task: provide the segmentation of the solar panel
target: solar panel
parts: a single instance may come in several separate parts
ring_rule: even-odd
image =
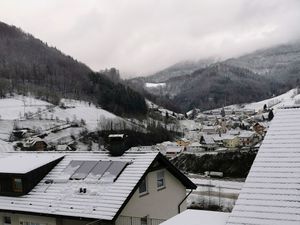
[[[70,163],[63,172],[70,180],[84,180],[85,178],[95,180],[99,180],[109,182],[114,182],[119,176],[125,168],[127,166],[128,162],[118,161],[88,161],[76,160],[72,160]]]
[[[105,173],[106,175],[107,176],[108,176],[114,181],[118,178],[122,171],[124,170],[128,163],[127,162],[119,161],[112,161],[112,163]]]
[[[70,179],[81,180],[86,178],[90,172],[96,165],[99,162],[97,161],[84,161],[71,177]]]
[[[72,160],[69,164],[64,170],[63,173],[67,175],[71,175],[70,176],[74,174],[74,173],[81,165],[81,163],[82,165],[84,161],[74,160]]]
[[[110,166],[113,163],[110,161],[99,161],[97,164],[92,170],[88,176],[88,178],[93,178],[100,179],[106,171]]]

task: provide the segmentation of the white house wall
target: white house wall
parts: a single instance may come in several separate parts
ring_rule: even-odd
[[[11,218],[11,225],[20,225],[20,222],[31,222],[39,224],[52,225],[56,225],[56,218],[37,216],[29,215],[10,213],[0,213],[0,224],[4,224],[4,217],[7,216]]]
[[[147,178],[148,194],[140,196],[138,189],[134,194],[121,213],[121,216],[126,216],[143,217],[148,216],[149,218],[160,219],[168,219],[178,214],[178,206],[181,201],[185,198],[186,194],[186,189],[178,179],[174,177],[171,173],[164,169],[165,173],[165,180],[166,188],[157,191],[156,174],[159,170],[148,173]],[[186,201],[181,206],[181,212],[186,209]],[[118,219],[116,224],[118,225]]]

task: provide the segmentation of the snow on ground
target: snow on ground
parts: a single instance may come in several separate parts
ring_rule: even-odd
[[[221,191],[227,193],[234,193],[239,194],[239,193],[243,186],[244,182],[227,180],[214,179],[206,178],[189,178],[198,186],[197,190],[200,191],[204,189],[207,189],[207,187],[211,187],[211,191]]]
[[[19,119],[21,114],[22,115],[26,112],[36,112],[40,109],[44,109],[51,104],[47,102],[30,97],[28,97],[16,95],[12,97],[0,99],[0,115],[2,120],[10,120]]]
[[[290,106],[295,104],[298,99],[299,102],[300,96],[300,95],[297,90],[298,89],[291,89],[291,90],[283,94],[272,98],[257,102],[247,104],[243,104],[243,108],[248,109],[253,109],[256,111],[262,110],[265,104],[268,108],[272,108],[276,111],[278,108],[286,106]],[[225,107],[228,108],[230,108],[237,109],[241,107],[238,105],[233,105]]]
[[[73,141],[72,137],[71,136],[75,137],[75,138],[79,137],[80,134],[83,130],[83,128],[77,127],[71,127],[67,129],[64,129],[60,131],[53,133],[54,132],[47,134],[49,135],[44,138],[47,142],[52,143],[50,142],[54,143],[56,142],[68,144]]]
[[[197,185],[197,189],[193,191],[193,193],[189,196],[187,200],[188,206],[195,205],[207,206],[216,205],[220,207],[224,211],[231,211],[234,205],[243,186],[244,182],[228,180],[221,179],[199,178],[189,178]]]
[[[30,97],[15,95],[14,96],[0,99],[0,152],[12,151],[13,147],[12,144],[8,142],[14,126],[21,128],[28,128],[48,133],[48,135],[45,139],[50,142],[69,142],[73,141],[71,136],[78,137],[83,128],[72,128],[64,129],[55,133],[51,133],[52,130],[61,129],[67,124],[67,121],[79,121],[84,120],[86,124],[86,128],[90,130],[94,130],[99,127],[104,127],[110,125],[114,122],[113,127],[117,129],[126,126],[126,128],[131,128],[136,125],[103,109],[97,107],[93,104],[87,102],[74,100],[63,99],[62,102],[64,104],[65,108],[53,105],[50,103]],[[27,117],[31,119],[25,119],[24,115],[26,112]]]
[[[182,128],[187,130],[189,131],[198,130],[202,128],[201,124],[196,122],[193,120],[189,120],[185,119],[187,120],[180,120],[179,122]]]
[[[123,119],[103,109],[99,108],[97,108],[94,104],[90,104],[87,102],[72,100],[67,100],[65,99],[61,102],[64,102],[65,106],[68,108],[64,109],[57,107],[56,106],[53,110],[54,117],[57,117],[62,120],[66,120],[67,118],[71,121],[74,119],[80,120],[83,119],[86,123],[88,129],[93,130],[97,128],[97,125],[99,121],[104,121],[102,120],[110,119],[123,120]]]
[[[53,129],[55,127],[60,126],[66,123],[64,123],[64,122],[52,120],[46,119],[48,120],[40,120],[34,119],[36,120],[31,119],[29,120],[24,120],[16,121],[16,126],[19,128],[25,128],[34,129],[32,130],[38,129],[41,131],[45,131]],[[1,124],[1,120],[0,122]]]
[[[259,102],[247,104],[246,103],[245,108],[246,108],[258,110],[263,109],[263,108],[265,104],[269,107],[267,108],[272,108],[276,109],[280,107],[293,105],[295,101],[295,99],[294,99],[297,94],[297,90],[295,89],[293,89],[281,95],[268,99]]]
[[[166,83],[146,83],[145,86],[147,88],[156,88],[165,87],[166,85]]]
[[[170,117],[171,115],[172,117],[173,113],[175,113],[175,115],[179,116],[184,117],[184,115],[179,113],[176,113],[170,110],[164,108],[154,103],[149,100],[146,99],[146,103],[148,107],[148,108],[153,109],[153,108],[156,109],[161,112],[162,116],[165,116],[167,111]]]

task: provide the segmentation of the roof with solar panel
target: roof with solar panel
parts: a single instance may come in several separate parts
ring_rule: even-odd
[[[37,213],[41,215],[51,215],[81,218],[113,220],[122,208],[124,203],[139,183],[142,177],[157,157],[166,160],[158,151],[149,151],[137,152],[129,151],[121,156],[113,157],[107,153],[103,152],[68,152],[60,154],[48,152],[38,153],[38,158],[36,153],[20,153],[14,152],[1,154],[0,159],[8,158],[13,159],[22,157],[32,161],[34,168],[40,167],[42,163],[48,163],[56,159],[54,167],[28,193],[21,196],[0,196],[0,209],[17,212],[28,212]],[[188,187],[193,188],[193,183],[177,170],[179,179]],[[27,166],[23,166],[27,168],[18,169],[24,172],[28,170]],[[39,157],[44,160],[43,162],[38,163]],[[9,172],[15,173],[11,167]],[[171,169],[176,172],[176,170],[171,165]],[[0,177],[1,175],[1,166],[0,168]]]
[[[261,146],[237,201],[233,210],[226,224],[231,225],[298,225],[300,224],[300,125],[300,108],[292,107],[285,107],[285,109],[281,109],[276,113],[266,136]]]

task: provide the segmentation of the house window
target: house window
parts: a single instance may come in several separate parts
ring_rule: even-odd
[[[146,176],[142,181],[139,187],[139,192],[140,194],[144,194],[148,193],[147,186],[147,181]]]
[[[157,188],[160,189],[165,187],[165,180],[164,171],[158,171],[157,174]]]
[[[147,225],[147,217],[142,217],[141,220],[141,225]]]
[[[22,192],[23,190],[22,179],[20,178],[13,178],[13,188],[14,192]]]
[[[8,225],[11,224],[11,217],[7,216],[4,216],[3,219],[3,223],[4,225]]]

